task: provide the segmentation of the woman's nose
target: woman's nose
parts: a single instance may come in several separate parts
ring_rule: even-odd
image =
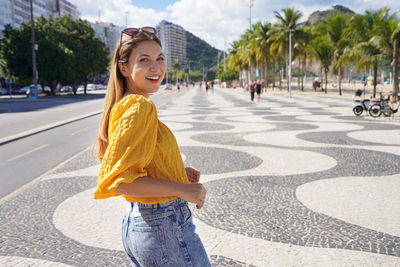
[[[152,61],[150,67],[151,70],[158,70],[160,68],[158,63],[156,62],[158,61]]]

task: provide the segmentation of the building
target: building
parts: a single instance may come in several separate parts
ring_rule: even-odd
[[[31,17],[30,12],[30,0],[0,0],[0,36],[2,36],[5,25],[9,24],[13,27],[19,27],[22,22],[26,22],[30,21]],[[48,17],[62,16],[68,14],[72,16],[73,18],[78,19],[80,14],[76,6],[75,6],[66,0],[32,0],[33,14],[35,19],[41,16]]]
[[[74,19],[79,19],[80,15],[80,13],[76,6],[66,0],[46,0],[47,2],[48,16],[54,17],[61,16],[69,15]]]
[[[164,53],[166,58],[166,63],[167,69],[170,69],[172,62],[176,61],[183,67],[187,66],[186,49],[186,32],[184,28],[180,26],[164,20],[157,25],[157,36],[159,37],[162,44]]]
[[[106,22],[97,22],[93,23],[89,22],[94,30],[97,37],[108,47],[110,54],[114,54],[114,51],[116,46],[120,39],[120,35],[123,28],[114,24]]]

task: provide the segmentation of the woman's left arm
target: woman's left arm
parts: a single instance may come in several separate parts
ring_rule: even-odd
[[[185,168],[187,175],[188,178],[191,183],[198,183],[200,178],[200,171],[191,166]]]

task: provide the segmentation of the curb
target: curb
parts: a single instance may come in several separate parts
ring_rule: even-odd
[[[27,131],[10,136],[6,137],[0,139],[0,146],[20,139],[40,133],[49,130],[74,122],[90,117],[100,114],[104,111],[102,110],[98,111],[97,111],[83,115],[84,116],[79,116],[69,119],[54,123],[53,123],[35,128]]]

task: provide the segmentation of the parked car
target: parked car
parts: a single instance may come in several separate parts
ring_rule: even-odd
[[[24,86],[26,87],[21,87],[23,88],[18,89],[17,93],[20,94],[27,94],[27,91],[30,90],[31,86]]]
[[[96,87],[97,90],[102,90],[106,89],[106,86],[102,84],[97,84]]]
[[[79,85],[77,89],[77,92],[84,92],[84,85]]]
[[[73,90],[72,86],[68,85],[61,87],[60,92],[73,92]]]
[[[89,91],[96,90],[96,85],[92,83],[88,84],[87,85],[87,90]]]

